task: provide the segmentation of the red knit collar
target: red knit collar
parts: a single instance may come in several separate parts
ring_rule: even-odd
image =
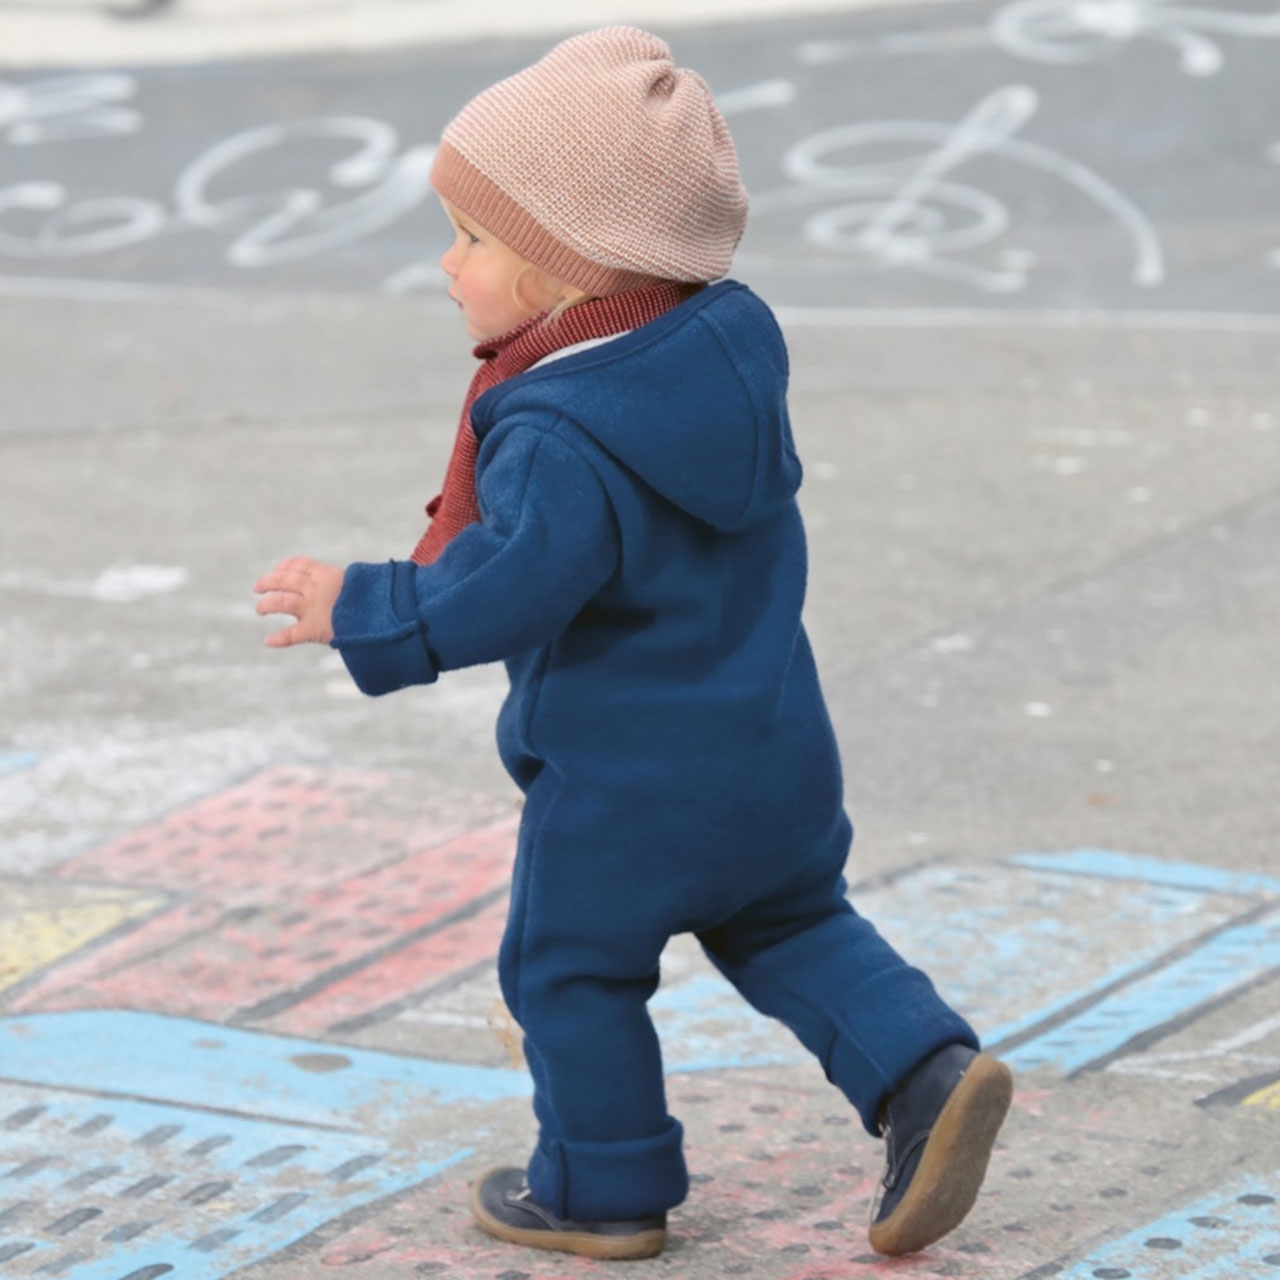
[[[557,313],[543,313],[494,338],[476,345],[474,355],[482,361],[467,393],[442,492],[426,506],[431,523],[410,556],[418,564],[431,564],[457,533],[481,518],[474,486],[478,445],[471,423],[471,409],[480,395],[505,380],[525,371],[555,352],[588,341],[609,338],[650,323],[692,296],[698,287],[660,281],[651,287],[583,302]]]
[[[473,355],[480,360],[500,360],[507,376],[523,371],[547,355],[581,342],[610,337],[647,324],[686,300],[696,288],[675,282],[660,282],[643,289],[584,301],[558,312],[544,312],[525,321],[503,334],[480,343],[473,350]]]

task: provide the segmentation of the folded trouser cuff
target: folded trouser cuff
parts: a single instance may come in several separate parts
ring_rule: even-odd
[[[688,1190],[688,1178],[682,1151],[683,1129],[678,1122],[670,1118],[668,1130],[654,1138],[604,1143],[570,1142],[542,1136],[530,1162],[526,1176],[535,1201],[559,1218],[585,1222],[615,1222],[657,1216],[685,1200]]]
[[[868,1134],[881,1135],[880,1112],[886,1098],[917,1065],[937,1050],[953,1043],[979,1049],[978,1037],[968,1023],[941,1000],[929,978],[919,970],[903,966],[872,978],[857,988],[856,1012],[843,1016],[824,1062],[825,1073],[857,1108]]]

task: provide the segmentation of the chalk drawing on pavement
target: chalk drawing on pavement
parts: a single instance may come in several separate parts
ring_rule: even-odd
[[[1180,67],[1189,77],[1215,76],[1222,68],[1225,59],[1220,44],[1208,37],[1205,32],[1245,39],[1280,39],[1280,11],[1262,14],[1175,3],[1170,0],[1019,0],[999,11],[992,19],[990,29],[995,43],[1007,52],[1024,59],[1058,65],[1076,65],[1111,55],[1137,39],[1153,39],[1172,45],[1179,55]]]
[[[65,183],[46,180],[26,181],[0,188],[0,218],[17,228],[0,231],[0,254],[30,261],[54,261],[103,255],[172,235],[213,232],[233,237],[224,260],[237,269],[255,270],[329,253],[386,229],[426,199],[435,146],[402,147],[396,131],[381,121],[360,117],[333,116],[258,127],[230,136],[197,156],[177,177],[172,203],[123,193],[77,200]],[[15,143],[118,136],[141,129],[141,114],[102,108],[103,98],[132,96],[137,84],[128,76],[100,76],[17,87],[0,82],[0,135]],[[312,185],[282,186],[274,177],[290,154],[319,145],[343,149]]]
[[[989,1032],[989,1042],[1013,1065],[1025,1068],[1049,1066],[1066,1075],[1106,1066],[1152,1044],[1261,980],[1280,972],[1280,883],[1266,876],[1238,875],[1209,868],[1084,849],[1068,855],[1039,855],[1016,858],[1014,862],[1031,868],[1083,876],[1122,895],[1135,890],[1191,922],[1196,928],[1188,944],[1166,947],[1158,956],[1136,949],[1100,981],[1091,984],[1080,995],[1042,1012],[1035,1023],[1010,1023]]]
[[[57,182],[25,182],[0,190],[0,217],[13,213],[45,215],[34,233],[22,236],[12,232],[0,232],[0,253],[28,260],[71,258],[107,253],[151,240],[165,229],[168,219],[163,209],[152,201],[127,197],[100,197],[73,203],[68,188]]]
[[[129,923],[154,914],[170,903],[167,893],[91,885],[75,885],[0,875],[0,993],[17,987],[25,979]]]
[[[477,960],[496,955],[516,834],[506,807],[472,799],[465,820],[437,803],[429,817],[401,778],[372,772],[278,765],[58,865],[51,882],[69,885],[110,885],[171,895],[172,905],[99,947],[68,957],[27,981],[7,1008],[22,1012],[95,1006],[122,1007],[309,1035],[459,976]],[[470,826],[486,811],[494,820]]]
[[[1280,1073],[1265,1083],[1259,1083],[1243,1098],[1243,1105],[1273,1111],[1280,1110]]]
[[[991,34],[986,26],[944,28],[932,31],[908,32],[851,39],[808,41],[796,47],[794,55],[800,63],[813,66],[832,65],[860,58],[881,58],[887,56],[913,57],[917,55],[959,53],[987,47],[991,44]]]
[[[119,73],[87,73],[83,74],[43,77],[19,84],[0,79],[0,138],[15,146],[27,146],[79,139],[128,136],[138,133],[144,124],[141,113],[128,104],[137,94],[137,80],[130,75]]]
[[[524,1073],[467,1068],[461,1086],[457,1067],[327,1045],[121,1010],[0,1019],[0,1176],[18,1196],[0,1217],[0,1256],[7,1278],[53,1273],[71,1280],[99,1280],[105,1261],[112,1275],[169,1275],[175,1280],[217,1280],[292,1243],[339,1215],[433,1177],[469,1155],[477,1127],[470,1103],[528,1095]],[[428,1143],[403,1130],[424,1109],[449,1118],[442,1134]],[[90,1223],[97,1254],[72,1232]]]
[[[429,174],[436,147],[415,146],[401,153],[397,132],[381,121],[357,117],[332,117],[289,124],[271,125],[241,133],[211,148],[188,167],[179,178],[176,189],[177,214],[190,227],[219,230],[251,222],[227,250],[227,261],[234,266],[253,269],[321,254],[380,231],[423,202],[430,189]],[[211,193],[218,179],[244,161],[307,141],[338,142],[352,151],[327,171],[327,182],[335,189],[357,193],[334,205],[318,187],[303,187],[218,199]]]
[[[1261,1054],[1257,1053],[1242,1054],[1237,1051],[1229,1051],[1237,1071],[1244,1065],[1270,1063],[1270,1068],[1258,1074],[1248,1075],[1197,1099],[1197,1105],[1207,1108],[1244,1106],[1262,1112],[1280,1111],[1280,1053]],[[1138,1064],[1121,1072],[1127,1075],[1149,1074],[1162,1078],[1190,1078],[1193,1074],[1202,1076],[1205,1081],[1214,1080],[1214,1075],[1208,1071],[1201,1073],[1194,1070],[1203,1064],[1199,1057],[1162,1055],[1173,1066],[1163,1069],[1157,1065],[1150,1072],[1138,1070]]]
[[[863,298],[868,323],[896,313],[929,323],[919,304],[939,292],[943,317],[963,322],[952,306],[1016,298],[1022,304],[1081,299],[1100,288],[1108,304],[1065,312],[1068,323],[1105,323],[1106,306],[1132,304],[1131,286],[1173,308],[1183,287],[1196,299],[1178,317],[1191,328],[1205,297],[1200,276],[1221,262],[1185,262],[1162,240],[1162,204],[1144,207],[1147,178],[1137,173],[1132,191],[1113,177],[1091,131],[1062,133],[1063,120],[1029,84],[976,92],[967,109],[919,110],[811,131],[825,115],[793,62],[721,91],[721,108],[742,125],[743,154],[778,156],[787,182],[782,189],[752,175],[754,220],[737,265],[775,299],[848,314],[849,277],[876,273],[875,295]],[[405,249],[406,219],[427,200],[433,147],[404,139],[383,119],[335,113],[248,127],[207,145],[173,133],[163,82],[112,72],[0,80],[0,152],[26,150],[0,181],[0,259],[26,265],[31,277],[0,278],[0,291],[24,296],[129,297],[176,274],[194,284],[315,283],[404,295],[437,288],[439,278],[428,244]],[[1280,32],[1280,15],[1179,7],[1160,0],[1024,0],[996,15],[1042,62],[1087,62],[1138,37],[1182,42],[1192,66],[1205,68],[1222,50],[1210,37],[1262,40]],[[961,53],[996,43],[991,29],[945,26],[790,46],[795,59],[816,68],[851,58]],[[1252,269],[1269,285],[1280,251],[1253,253]],[[77,277],[99,269],[131,278],[112,281],[58,279],[74,263]],[[1033,119],[1047,135],[1035,143],[1026,135]],[[148,148],[128,142],[145,129]]]
[[[962,283],[987,294],[1010,294],[1024,290],[1036,265],[1034,255],[1014,246],[998,248],[994,264],[972,261],[973,251],[998,246],[1014,222],[1009,206],[987,190],[955,180],[956,172],[973,161],[991,157],[1035,170],[1075,189],[1119,224],[1132,246],[1131,281],[1145,289],[1160,286],[1166,275],[1160,239],[1151,221],[1121,192],[1093,170],[1054,151],[1015,137],[1039,109],[1039,94],[1027,85],[1008,85],[987,95],[956,125],[924,120],[877,121],[851,124],[820,132],[789,148],[782,165],[794,184],[753,198],[756,215],[789,215],[818,204],[802,223],[805,240],[824,254],[816,260],[788,259],[788,268],[817,272],[904,269]],[[740,255],[742,265],[774,265],[779,260]],[[885,159],[884,153],[904,150],[907,154]]]
[[[1111,1063],[1107,1068],[1110,1073],[1189,1083],[1203,1089],[1207,1086],[1221,1086],[1197,1101],[1208,1104],[1226,1102],[1260,1105],[1260,1095],[1266,1091],[1264,1087],[1280,1077],[1280,1018],[1279,1014],[1264,1017],[1192,1049],[1136,1053]]]
[[[788,79],[775,79],[733,90],[726,91],[717,95],[716,101],[722,115],[729,117],[749,111],[775,109],[791,105],[799,95],[799,87]]]
[[[31,889],[16,876],[5,882],[5,936],[22,937],[23,969],[0,995],[0,1171],[20,1196],[0,1216],[0,1258],[15,1277],[49,1273],[98,1280],[94,1255],[49,1225],[90,1222],[116,1269],[184,1280],[215,1280],[369,1201],[432,1179],[470,1154],[485,1120],[475,1109],[529,1096],[527,1073],[511,1068],[486,1028],[516,832],[514,815],[464,804],[423,817],[420,795],[398,775],[307,766],[276,766],[60,865]],[[1152,1064],[1161,1040],[1280,970],[1280,879],[1091,848],[993,859],[967,857],[928,862],[851,887],[851,898],[902,952],[923,965],[1002,1057],[1051,1079],[1130,1063],[1196,1074],[1181,1057]],[[754,1013],[683,938],[663,958],[664,983],[650,1005],[673,1080],[809,1061],[786,1030]],[[1210,1048],[1236,1056],[1253,1085],[1240,1100],[1262,1112],[1280,1104],[1280,1068],[1263,1050],[1280,1022],[1272,1016],[1219,1037]],[[410,1136],[415,1112],[448,1117],[427,1149]],[[382,1029],[409,1057],[354,1045]]]
[[[1280,1174],[1241,1179],[1142,1225],[1077,1262],[1041,1274],[1054,1274],[1058,1280],[1118,1280],[1175,1275],[1181,1280],[1234,1280],[1273,1274],[1280,1265],[1280,1235],[1276,1228],[1276,1206],[1280,1199]]]
[[[1218,74],[1226,62],[1221,44],[1204,33],[1248,40],[1280,39],[1280,12],[1261,14],[1179,4],[1164,0],[1018,0],[998,10],[986,26],[951,27],[842,40],[808,41],[796,47],[795,56],[800,63],[818,67],[859,59],[961,54],[993,45],[1006,53],[1028,61],[1058,66],[1079,66],[1117,55],[1140,38],[1171,45],[1179,55],[1179,67],[1185,75],[1202,78]]]
[[[780,1086],[777,1078],[765,1074],[730,1077],[683,1076],[668,1082],[671,1111],[684,1122],[691,1187],[690,1200],[672,1218],[674,1246],[669,1274],[687,1280],[698,1274],[774,1280],[883,1280],[894,1272],[861,1241],[882,1168],[882,1144],[864,1132],[855,1115],[833,1093],[824,1107],[821,1092]],[[447,1212],[448,1206],[465,1203],[467,1167],[459,1167],[427,1186],[408,1193],[316,1253],[320,1273],[355,1280],[378,1276],[527,1280],[586,1280],[599,1274],[590,1263],[542,1264],[515,1260],[509,1249],[479,1233],[462,1214]],[[1025,1271],[1000,1228],[1007,1219],[996,1186],[1009,1157],[1002,1149],[997,1154],[988,1192],[962,1231],[931,1247],[925,1257],[908,1262],[902,1275],[968,1277],[972,1280],[1018,1280]],[[1048,1145],[1042,1155],[1052,1161],[1056,1152]]]
[[[508,815],[481,826],[423,820],[391,775],[292,767],[272,769],[59,866],[50,882],[63,890],[102,885],[166,901],[166,910],[146,909],[107,941],[24,976],[21,990],[0,1003],[16,1014],[104,1005],[311,1037],[342,1036],[401,1019],[427,1055],[442,1026],[476,1030],[485,1055],[496,1049],[479,1030],[497,991],[493,967],[502,933],[516,825]],[[1091,849],[1067,853],[925,863],[883,884],[855,885],[850,897],[902,952],[941,976],[944,992],[1014,1065],[1068,1075],[1121,1062],[1280,968],[1280,880]],[[803,1061],[803,1053],[785,1030],[755,1014],[683,941],[687,955],[674,944],[652,1009],[675,1071],[723,1069]]]
[[[0,591],[28,592],[46,596],[92,600],[108,603],[128,603],[181,590],[190,575],[185,567],[145,564],[117,564],[104,569],[91,579],[69,579],[51,578],[22,571],[0,572]]]

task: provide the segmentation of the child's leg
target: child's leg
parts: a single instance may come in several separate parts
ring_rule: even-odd
[[[869,1238],[877,1252],[895,1255],[922,1249],[955,1228],[965,1218],[980,1189],[995,1139],[1011,1100],[1012,1075],[1004,1065],[977,1051],[977,1038],[966,1022],[944,1003],[924,974],[908,965],[848,903],[841,875],[798,878],[787,890],[754,904],[699,937],[712,959],[756,1008],[785,1022],[821,1061],[828,1076],[854,1102],[868,1131],[887,1137],[887,1167]]]
[[[925,973],[910,966],[847,901],[843,876],[834,868],[824,873],[799,877],[783,891],[769,896],[698,936],[709,957],[755,1008],[787,1025],[821,1062],[828,1077],[852,1101],[869,1133],[880,1134],[880,1106],[892,1090],[930,1053],[948,1044],[979,1045],[969,1024],[944,1002]]]
[[[657,984],[659,959],[667,935],[652,923],[634,883],[650,876],[621,842],[599,835],[588,802],[569,796],[567,786],[543,777],[529,792],[513,881],[512,905],[498,963],[504,998],[523,1031],[541,1134],[527,1170],[530,1189],[540,1205],[558,1218],[590,1222],[632,1220],[658,1215],[684,1200],[688,1188],[680,1125],[667,1113],[660,1049],[646,1005]]]

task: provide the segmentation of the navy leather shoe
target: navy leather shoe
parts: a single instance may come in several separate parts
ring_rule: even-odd
[[[1013,1078],[1007,1065],[962,1045],[950,1045],[928,1057],[889,1098],[882,1116],[887,1146],[887,1169],[869,1233],[871,1248],[884,1255],[896,1256],[921,1250],[953,1230],[969,1212],[981,1187],[995,1139],[1011,1103]]]
[[[472,1185],[470,1203],[477,1224],[489,1234],[507,1242],[538,1248],[562,1251],[597,1259],[620,1260],[653,1257],[662,1251],[666,1240],[666,1215],[629,1221],[605,1222],[581,1222],[557,1218],[533,1199],[521,1168],[495,1168],[485,1174]]]

